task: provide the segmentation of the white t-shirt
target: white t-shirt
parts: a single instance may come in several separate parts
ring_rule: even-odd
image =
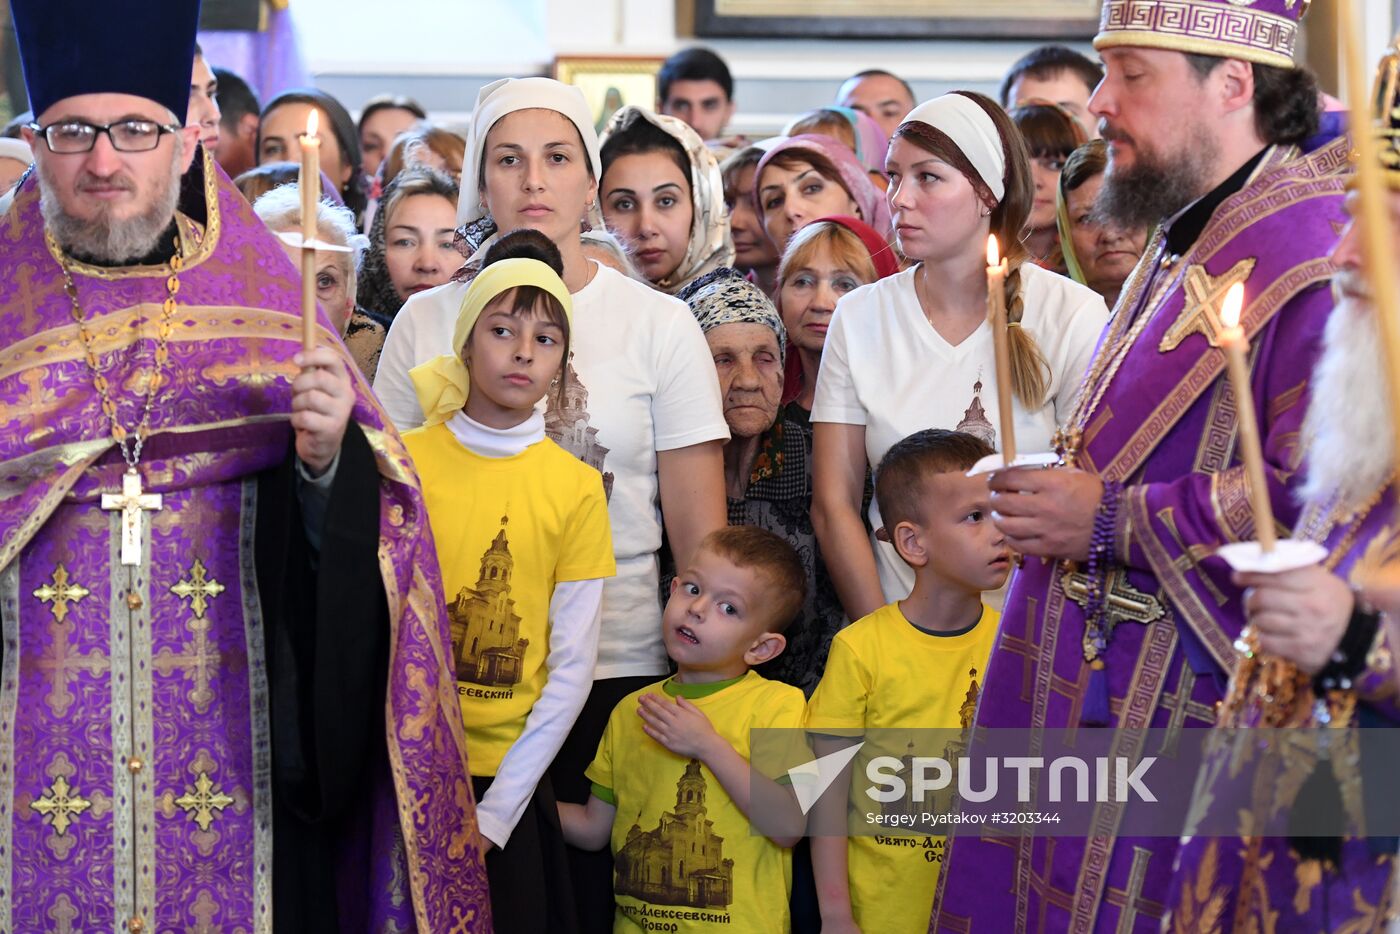
[[[872,470],[895,443],[919,430],[937,428],[962,430],[981,437],[998,450],[998,399],[991,328],[985,321],[965,340],[953,347],[936,331],[922,311],[915,289],[916,267],[852,291],[839,300],[824,345],[811,421],[865,426],[866,455]],[[1066,418],[1109,312],[1099,294],[1069,279],[1027,263],[1022,266],[1025,310],[1021,326],[1035,339],[1051,369],[1046,404],[1029,412],[1017,401],[1013,407],[1017,450],[1024,453],[1050,451],[1053,435]],[[889,544],[872,540],[884,596],[890,603],[909,596],[915,575]],[[873,529],[883,525],[874,500],[869,509]]]
[[[728,438],[715,370],[708,345],[686,304],[597,263],[593,280],[572,296],[571,360],[564,407],[558,407],[554,390],[547,397],[546,428],[550,438],[603,473],[618,574],[605,583],[596,679],[665,675],[668,666],[662,641],[657,552],[663,543],[656,453]],[[390,418],[402,431],[420,425],[424,418],[407,371],[435,356],[451,352],[451,337],[467,284],[451,283],[411,297],[397,314],[387,336],[373,387]]]

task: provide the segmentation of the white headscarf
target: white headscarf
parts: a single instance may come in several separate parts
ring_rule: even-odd
[[[901,122],[917,121],[928,125],[942,132],[961,150],[998,202],[1005,196],[1005,149],[995,123],[981,106],[962,94],[950,93],[918,105]]]
[[[560,113],[574,124],[580,134],[594,179],[601,179],[601,164],[598,139],[584,94],[577,88],[549,78],[531,77],[502,79],[482,87],[474,110],[468,134],[457,217],[458,225],[472,223],[485,216],[478,187],[487,135],[494,124],[508,114],[525,109],[545,109]],[[601,213],[595,204],[588,216],[593,227],[602,227]]]
[[[8,158],[16,160],[28,165],[33,162],[33,154],[31,148],[22,139],[0,138],[0,158]]]

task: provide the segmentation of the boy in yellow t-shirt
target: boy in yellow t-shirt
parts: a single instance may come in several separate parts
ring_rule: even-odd
[[[801,729],[805,705],[802,690],[762,677],[750,669],[777,656],[786,645],[782,633],[802,605],[806,579],[800,558],[784,540],[752,525],[717,529],[700,542],[690,563],[674,580],[663,617],[663,639],[678,672],[671,678],[626,697],[612,712],[596,757],[586,772],[594,790],[587,804],[558,804],[565,840],[582,849],[599,850],[611,843],[615,867],[615,934],[643,931],[787,933],[791,874],[790,847],[801,835],[768,838],[751,832],[749,819],[756,808],[797,829],[804,823],[792,789],[750,773],[750,730],[761,728]]]
[[[895,444],[881,461],[874,480],[884,535],[916,573],[910,597],[883,607],[836,634],[822,679],[810,700],[806,724],[819,756],[853,743],[848,732],[866,729],[954,729],[964,726],[995,639],[999,615],[981,602],[981,592],[1001,587],[1010,569],[1010,553],[992,521],[986,476],[966,477],[966,471],[992,450],[984,441],[966,433],[934,429],[919,432]],[[824,934],[858,931],[892,934],[925,934],[945,841],[941,837],[852,835],[811,837],[811,848]],[[852,770],[861,775],[872,748],[868,746],[819,802],[815,821],[836,808],[839,821],[846,811]]]

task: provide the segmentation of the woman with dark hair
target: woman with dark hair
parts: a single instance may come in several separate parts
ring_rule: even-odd
[[[714,155],[690,127],[679,119],[655,114],[630,105],[615,113],[601,140],[600,202],[607,227],[624,242],[635,264],[655,288],[673,295],[710,270],[731,265],[734,255],[720,172]]]
[[[368,100],[361,111],[358,128],[362,157],[361,166],[366,176],[375,176],[392,143],[399,135],[427,117],[425,110],[415,101],[404,96],[380,95]]]
[[[724,188],[724,200],[729,213],[731,237],[735,251],[734,265],[749,276],[769,295],[773,295],[778,260],[780,253],[767,236],[752,198],[753,184],[757,166],[765,153],[761,148],[751,146],[737,151],[724,160],[720,167]]]
[[[890,214],[883,194],[873,183],[850,149],[830,137],[807,134],[791,137],[780,142],[763,157],[755,174],[755,203],[769,237],[779,250],[784,250],[793,233],[820,217],[838,215],[858,217],[884,237],[890,233]]]
[[[259,164],[281,161],[299,162],[301,157],[299,138],[305,135],[309,113],[315,109],[319,114],[318,137],[321,141],[320,157],[322,169],[333,181],[342,201],[355,215],[358,224],[362,224],[368,202],[369,182],[362,169],[359,134],[348,112],[334,97],[316,89],[304,88],[283,92],[264,105],[261,115],[256,150]]]
[[[1064,275],[1067,271],[1060,249],[1056,204],[1060,175],[1066,160],[1072,152],[1088,140],[1082,125],[1067,110],[1055,104],[1042,101],[1034,101],[1010,110],[1010,117],[1023,137],[1028,152],[1034,188],[1034,198],[1021,240],[1036,264]]]
[[[959,91],[922,104],[897,129],[886,160],[898,247],[914,265],[904,271],[853,291],[839,300],[826,337],[812,412],[815,462],[813,520],[825,550],[844,555],[831,571],[852,620],[909,594],[914,575],[886,541],[867,539],[861,514],[866,472],[898,441],[923,428],[961,429],[997,446],[997,430],[986,413],[998,411],[991,328],[987,321],[986,249],[989,234],[996,235],[1010,264],[1005,286],[1011,348],[1011,383],[1018,445],[1025,451],[1048,451],[1057,425],[1063,422],[1107,314],[1101,298],[1085,287],[1033,265],[1017,238],[1030,211],[1034,188],[1021,135],[1000,107],[983,95]],[[882,528],[877,505],[870,505],[870,528]]]
[[[1101,295],[1110,309],[1115,306],[1123,285],[1141,257],[1150,231],[1142,227],[1131,229],[1101,216],[1095,207],[1107,163],[1107,144],[1101,140],[1094,140],[1075,150],[1066,161],[1060,176],[1057,197],[1057,222],[1062,250],[1068,275],[1076,281],[1088,286]]]

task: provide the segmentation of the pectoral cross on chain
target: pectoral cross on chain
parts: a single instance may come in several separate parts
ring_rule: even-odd
[[[1130,584],[1123,569],[1115,567],[1109,570],[1104,583],[1104,619],[1105,635],[1109,640],[1117,625],[1124,622],[1134,622],[1145,625],[1165,617],[1165,608],[1156,597],[1138,590]],[[1081,572],[1068,570],[1061,578],[1061,585],[1067,597],[1082,607],[1088,607],[1088,576]],[[1092,661],[1098,654],[1086,631],[1084,650],[1086,661]]]
[[[140,565],[143,518],[143,511],[153,511],[162,509],[162,495],[143,493],[141,477],[135,468],[129,468],[123,476],[122,494],[102,494],[101,508],[108,511],[121,510],[122,531],[120,561],[123,566]]]

